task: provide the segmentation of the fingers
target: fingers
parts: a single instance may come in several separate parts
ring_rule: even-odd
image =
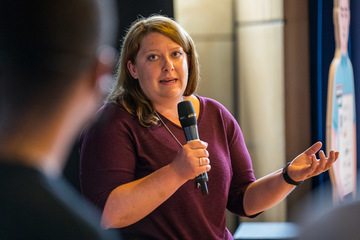
[[[188,180],[192,179],[197,176],[211,169],[208,151],[206,149],[208,145],[207,143],[199,140],[194,140],[184,145],[182,149],[178,153],[174,160],[171,164],[179,174],[179,176]]]
[[[321,148],[322,144],[321,142],[318,142],[314,144],[304,152],[308,157],[309,155],[309,157],[318,152]]]
[[[338,159],[339,155],[339,152],[335,152],[335,158],[334,162]]]
[[[200,140],[195,140],[191,141],[184,145],[184,147],[188,147],[192,149],[206,149],[208,145],[208,143]]]
[[[198,149],[190,149],[188,152],[188,158],[193,158],[197,160],[199,163],[199,158],[203,158],[204,159],[209,157],[209,154],[207,150],[206,149],[202,149],[200,148]]]
[[[190,149],[192,150],[192,155],[194,170],[196,172],[196,176],[195,177],[202,173],[209,171],[210,171],[211,167],[210,165],[209,154],[207,150],[206,149],[208,145],[207,143],[199,140],[195,140],[197,141],[192,141],[187,144]]]
[[[314,172],[315,172],[316,168],[318,164],[317,160],[315,155],[312,155],[311,158],[312,162],[309,170],[310,174],[306,176],[308,177],[312,177]]]
[[[204,171],[202,172],[209,172],[211,169],[211,165],[207,165],[205,166],[204,167]]]
[[[204,163],[206,163],[210,161],[208,160],[209,154],[207,150],[206,149],[208,145],[207,143],[199,140],[194,140],[196,141],[192,141],[185,145],[184,144],[184,148],[189,148],[189,153],[191,152],[191,156],[190,155],[189,158],[190,158],[192,156],[195,160],[201,163],[200,165],[209,165]]]
[[[192,160],[193,164],[194,178],[203,173],[206,172],[210,171],[211,167],[210,165],[210,161],[208,157],[200,157],[198,158],[194,158],[196,159]]]
[[[210,163],[210,162],[209,158],[199,158],[199,166],[209,165]]]
[[[328,159],[325,155],[324,151],[320,150],[321,146],[322,146],[321,142],[317,142],[296,158],[293,161],[289,169],[289,173],[291,169],[294,179],[303,180],[320,174],[328,170],[332,165],[339,157],[339,153],[333,150],[329,152]],[[314,155],[319,151],[319,159]],[[291,166],[295,166],[292,169]]]
[[[329,154],[329,157],[325,166],[325,169],[328,170],[331,166],[337,159],[339,154],[339,152],[335,152],[334,150],[331,150]]]
[[[211,167],[210,163],[210,159],[208,158],[199,158],[199,166],[202,170],[203,172],[201,173],[205,172],[210,171]]]
[[[335,152],[334,150],[331,150],[329,154],[329,156],[327,159],[323,151],[320,151],[319,154],[320,159],[317,162],[317,166],[313,172],[313,174],[311,175],[315,176],[320,174],[328,170],[331,166],[337,159],[339,155],[339,152]],[[316,159],[315,156],[314,158]]]
[[[314,174],[317,175],[323,172],[325,168],[327,161],[326,157],[323,151],[321,150],[319,153],[320,160],[319,158],[319,160],[316,168],[315,169]],[[315,159],[315,155],[313,155]]]

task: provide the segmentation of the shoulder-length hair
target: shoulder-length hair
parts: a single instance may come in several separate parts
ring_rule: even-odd
[[[154,15],[147,18],[141,18],[135,21],[131,26],[123,40],[120,58],[117,68],[116,82],[112,90],[107,98],[107,102],[113,102],[120,105],[130,113],[136,115],[143,126],[157,125],[159,120],[156,116],[154,107],[150,99],[143,92],[137,79],[134,79],[127,68],[127,63],[129,60],[134,64],[139,51],[142,40],[148,33],[157,32],[162,34],[181,46],[187,55],[188,65],[188,82],[183,95],[185,96],[189,96],[195,92],[200,78],[199,69],[198,56],[196,52],[195,45],[188,33],[177,23],[173,20],[167,17],[158,15]]]

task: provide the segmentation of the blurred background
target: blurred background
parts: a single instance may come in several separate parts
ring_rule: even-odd
[[[121,40],[130,24],[140,16],[147,17],[152,14],[162,14],[173,18],[189,32],[195,42],[200,59],[202,79],[197,93],[202,96],[210,97],[222,103],[237,119],[243,132],[248,149],[252,158],[255,174],[259,178],[282,167],[316,141],[322,141],[325,147],[325,130],[328,72],[334,54],[335,46],[332,12],[333,0],[184,0],[117,0],[120,17],[118,49],[120,49]],[[233,234],[240,222],[248,221],[269,222],[282,222],[295,220],[295,212],[302,199],[315,191],[320,193],[316,201],[331,200],[331,194],[321,190],[329,181],[328,173],[325,173],[306,182],[290,194],[286,201],[253,219],[240,218],[230,213],[227,214],[228,228]],[[353,65],[355,78],[356,104],[360,107],[359,96],[360,46],[355,45],[360,41],[360,20],[356,13],[360,11],[360,1],[351,0],[351,17],[349,47],[349,55]],[[75,188],[79,189],[78,164],[78,150],[76,143],[64,173]],[[358,150],[360,141],[357,140]],[[357,107],[357,116],[360,111]]]

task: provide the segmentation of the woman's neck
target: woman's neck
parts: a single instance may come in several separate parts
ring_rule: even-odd
[[[180,101],[179,100],[170,102],[170,101],[164,103],[158,104],[154,104],[155,110],[162,115],[172,122],[179,126],[181,126],[178,115],[178,111],[177,106],[179,102],[183,101],[191,101],[194,106],[195,111],[198,117],[199,113],[199,103],[197,98],[193,95],[190,96],[185,96],[181,97]]]
[[[180,122],[178,118],[177,104],[181,101],[176,101],[178,102],[171,102],[173,103],[168,102],[160,104],[154,104],[155,110],[162,115],[172,122],[180,126]]]

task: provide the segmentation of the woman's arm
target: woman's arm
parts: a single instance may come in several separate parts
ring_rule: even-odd
[[[103,228],[118,228],[125,227],[138,221],[145,217],[165,201],[181,186],[190,179],[192,179],[204,172],[210,170],[207,148],[207,144],[201,141],[196,140],[188,143],[180,150],[173,162],[166,166],[141,179],[119,186],[111,192],[106,202],[103,212],[101,224]],[[202,158],[202,166],[199,165],[199,158]]]
[[[247,215],[250,216],[270,208],[276,205],[282,200],[293,190],[295,186],[288,183],[284,180],[282,173],[282,168],[250,184],[244,195],[244,209]],[[339,152],[331,151],[329,158],[326,158],[322,150],[319,154],[320,160],[316,160],[315,153],[319,151],[322,144],[319,142],[312,146],[292,161],[288,169],[288,173],[291,179],[297,182],[304,180],[317,175],[329,169],[333,162],[337,160]]]

